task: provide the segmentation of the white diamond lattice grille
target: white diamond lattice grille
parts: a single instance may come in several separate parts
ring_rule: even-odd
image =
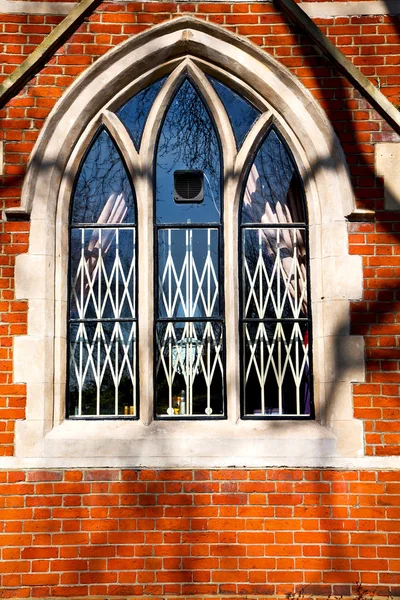
[[[222,400],[223,392],[222,325],[219,316],[219,295],[218,230],[210,228],[196,229],[176,229],[170,228],[159,231],[159,316],[166,320],[158,322],[156,335],[157,355],[157,400],[158,414],[174,415],[174,397],[179,389],[183,389],[186,395],[185,412],[180,414],[191,415],[200,414],[209,416],[215,412],[215,396],[218,396],[217,404]]]
[[[135,228],[100,228],[74,228],[71,235],[71,277],[70,320],[70,384],[69,389],[75,416],[95,416],[136,415],[136,376],[135,261]]]

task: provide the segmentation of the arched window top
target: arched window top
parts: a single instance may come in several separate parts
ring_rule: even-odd
[[[137,150],[139,150],[144,127],[150,110],[156,97],[166,80],[166,76],[164,76],[142,90],[126,102],[116,113],[127,129],[134,143]]]
[[[221,169],[220,146],[213,121],[201,95],[189,79],[185,78],[174,95],[165,115],[156,148],[156,222],[161,223],[185,223],[189,222],[196,223],[220,223],[221,207]],[[198,202],[177,201],[174,193],[180,180],[184,186],[185,178],[185,171],[190,171],[185,179],[190,187],[190,174],[194,178],[196,174],[202,180],[203,190],[202,200]]]
[[[250,223],[279,224],[306,223],[306,215],[303,186],[299,176],[298,171],[291,154],[285,143],[274,127],[271,127],[254,158],[249,173],[242,202],[241,213],[241,224]]]
[[[247,135],[254,124],[261,114],[259,110],[241,96],[231,89],[231,88],[214,77],[208,76],[209,79],[221,100],[227,112],[235,137],[237,148],[241,147]]]
[[[123,160],[112,139],[106,129],[101,128],[95,136],[82,161],[77,178],[72,200],[71,223],[76,224],[86,224],[95,223],[103,224],[135,223],[135,202],[134,193]]]

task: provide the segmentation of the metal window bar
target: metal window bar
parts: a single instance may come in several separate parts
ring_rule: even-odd
[[[215,376],[224,379],[223,356],[223,322],[220,317],[221,293],[218,276],[221,270],[219,245],[220,241],[220,227],[216,225],[199,225],[195,227],[169,225],[156,227],[157,239],[161,232],[166,238],[166,258],[163,266],[157,261],[159,272],[157,279],[159,304],[156,319],[156,378],[166,381],[168,392],[168,403],[165,415],[160,415],[157,409],[156,416],[205,417],[214,416],[212,405],[212,388]],[[186,393],[186,403],[185,414],[176,415],[173,404],[175,379],[179,378],[184,381],[184,389]],[[194,404],[194,390],[199,377],[203,381],[205,388],[205,408],[202,414],[195,413]],[[194,251],[194,236],[206,236],[204,247],[206,253],[199,258]],[[179,265],[176,249],[174,245],[179,234],[185,238],[184,253]],[[213,262],[212,241],[213,234],[217,238],[216,251],[217,266]],[[158,397],[155,408],[158,409]],[[165,312],[166,316],[161,316]]]
[[[306,238],[306,228],[304,224],[279,227],[272,225],[242,225],[241,247],[242,259],[242,298],[241,302],[242,344],[246,361],[243,366],[243,416],[256,418],[270,416],[271,405],[277,405],[272,411],[274,417],[298,417],[311,416],[311,407],[310,398],[305,396],[310,394],[310,385],[307,381],[310,370],[310,355],[308,342],[310,331],[310,321],[307,306],[308,272],[300,262],[298,242],[302,235]],[[260,404],[260,409],[251,414],[247,410],[246,388],[250,381],[257,382]],[[284,388],[288,386],[289,378],[293,383],[295,402],[291,401],[291,411],[284,404]],[[277,397],[271,401],[271,381],[276,383]],[[249,251],[246,245],[246,236],[249,236]],[[302,240],[303,247],[307,240]]]
[[[97,226],[86,225],[71,227],[71,232],[76,231],[80,239],[79,262],[74,267],[71,260],[70,268],[69,353],[69,371],[70,391],[75,377],[78,393],[78,398],[75,408],[75,414],[69,414],[70,417],[100,418],[111,417],[126,417],[122,412],[121,402],[125,399],[129,417],[137,417],[136,399],[137,395],[136,340],[136,241],[136,230],[134,226],[125,227],[97,224]],[[92,383],[95,387],[95,410],[88,411],[83,404],[83,397]],[[102,396],[106,385],[107,392],[113,394],[113,410],[109,409],[106,414],[102,408]],[[121,253],[121,234],[129,245],[128,260]],[[128,396],[121,392],[121,384],[132,389],[132,394]],[[76,329],[76,338],[72,338],[73,328]]]

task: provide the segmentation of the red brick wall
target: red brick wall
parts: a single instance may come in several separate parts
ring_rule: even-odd
[[[197,471],[56,471],[0,472],[0,575],[0,597],[173,596],[268,596],[289,594],[306,587],[306,592],[326,597],[331,594],[351,596],[357,582],[377,593],[400,595],[400,502],[400,473],[389,471],[271,470]],[[0,112],[0,136],[4,142],[5,164],[0,193],[0,208],[18,206],[26,162],[46,117],[67,86],[99,56],[130,36],[177,15],[191,14],[220,24],[254,42],[287,66],[316,97],[330,118],[345,151],[358,205],[377,211],[370,223],[349,223],[350,252],[363,256],[364,284],[363,300],[352,303],[352,333],[366,336],[367,382],[354,385],[354,415],[364,421],[367,455],[400,455],[399,342],[400,332],[398,278],[400,274],[399,215],[384,210],[382,182],[374,176],[374,143],[399,139],[389,127],[274,4],[256,3],[104,3],[24,90]],[[1,221],[0,226],[0,455],[12,455],[15,420],[24,418],[25,386],[13,382],[12,363],[13,336],[26,333],[27,303],[15,300],[13,278],[16,255],[27,251],[29,224]],[[375,84],[378,80],[389,100],[400,105],[400,19],[392,17],[374,16],[316,20],[323,30]],[[9,74],[63,17],[53,16],[0,15],[1,78]]]
[[[400,474],[391,472],[292,470],[136,471],[126,470],[52,471],[0,473],[0,517],[5,523],[0,536],[2,555],[0,570],[2,597],[99,596],[103,598],[135,596],[215,596],[219,597],[284,595],[305,588],[306,593],[326,597],[331,593],[347,596],[353,593],[357,582],[362,582],[364,590],[375,590],[375,595],[400,594],[400,495]]]

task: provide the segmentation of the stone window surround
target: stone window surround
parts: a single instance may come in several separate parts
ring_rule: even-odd
[[[364,381],[364,349],[362,337],[349,335],[349,300],[361,297],[362,281],[361,257],[349,256],[346,217],[356,209],[344,155],[326,115],[306,89],[285,67],[247,42],[217,26],[185,16],[131,38],[99,59],[70,87],[50,114],[33,151],[23,189],[21,209],[32,214],[29,252],[16,258],[16,297],[29,299],[28,334],[14,340],[14,381],[27,383],[26,421],[16,422],[16,462],[49,466],[144,466],[165,467],[216,466],[315,465],[363,455],[363,424],[353,418],[351,381]],[[316,421],[239,421],[238,314],[238,278],[226,275],[227,374],[228,420],[210,422],[152,422],[152,349],[147,347],[147,340],[152,340],[152,301],[145,303],[140,312],[139,336],[140,372],[140,421],[64,421],[66,357],[66,327],[67,235],[68,209],[72,185],[82,155],[101,121],[125,150],[124,157],[131,173],[138,169],[135,185],[138,198],[147,198],[152,181],[129,137],[113,113],[127,98],[159,76],[175,70],[172,77],[182,77],[188,70],[217,110],[219,100],[205,83],[202,71],[213,73],[250,100],[265,113],[235,160],[230,127],[224,127],[224,111],[214,111],[226,158],[224,167],[228,197],[235,197],[234,203],[225,203],[225,245],[226,273],[236,273],[237,223],[233,216],[239,201],[243,165],[272,119],[286,140],[297,162],[306,189],[310,228],[310,254],[314,339],[313,344]],[[151,207],[143,201],[139,224],[139,291],[153,289]],[[168,101],[168,94],[156,101],[148,118],[156,123]],[[155,132],[147,125],[142,142],[150,149],[155,142]]]

